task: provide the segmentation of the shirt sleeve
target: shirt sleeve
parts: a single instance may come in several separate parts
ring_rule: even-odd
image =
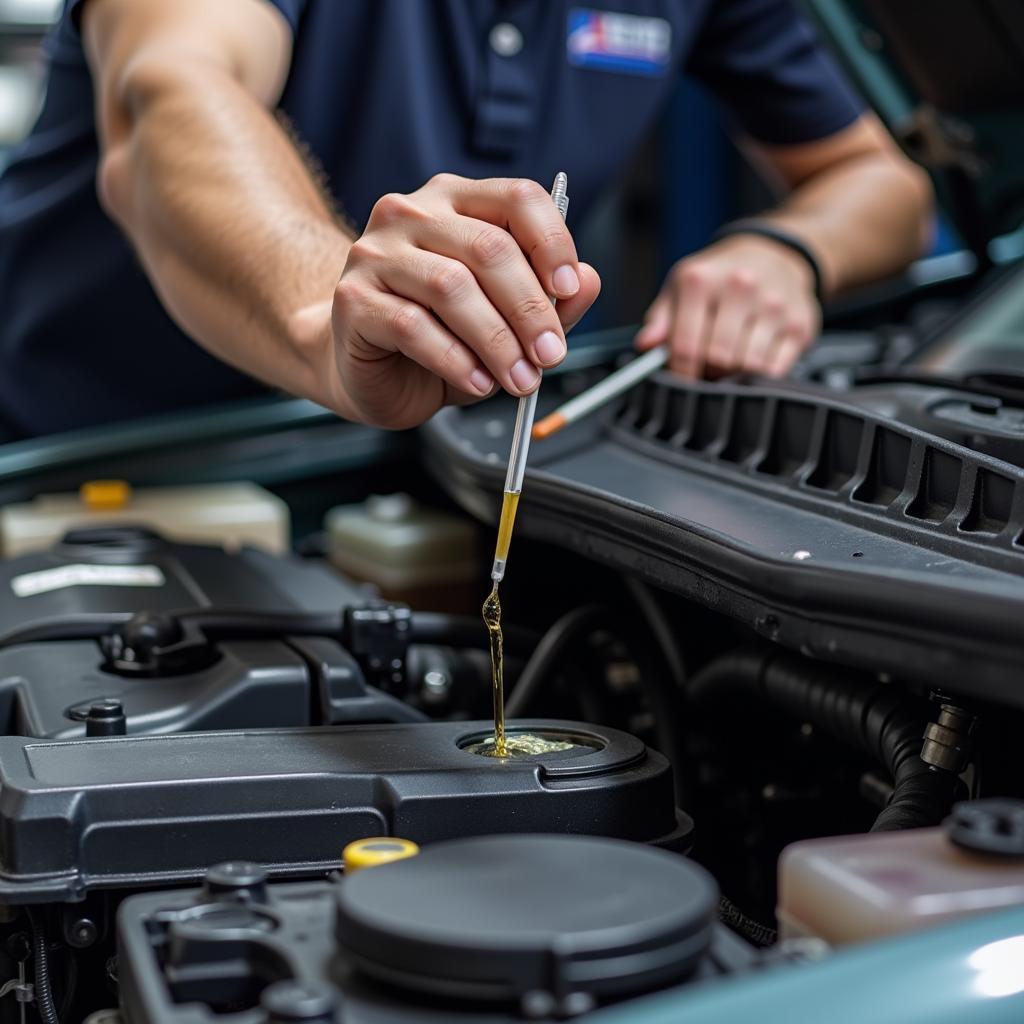
[[[829,136],[853,123],[865,107],[809,24],[789,0],[712,0],[707,18],[700,31],[685,70],[709,87],[726,105],[747,134],[765,143],[782,145],[808,142]]]
[[[299,20],[307,4],[307,0],[264,0],[279,11],[285,19],[289,26],[294,36],[298,28]]]

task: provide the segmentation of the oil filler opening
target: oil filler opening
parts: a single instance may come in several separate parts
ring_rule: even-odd
[[[546,760],[562,760],[585,755],[605,749],[605,744],[598,736],[560,730],[528,729],[514,729],[508,729],[506,741],[507,755],[501,760],[527,760],[542,757]],[[460,738],[457,742],[459,748],[480,756],[496,758],[494,733],[477,732]]]

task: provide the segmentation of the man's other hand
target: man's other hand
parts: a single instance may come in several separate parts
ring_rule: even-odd
[[[540,370],[559,364],[566,354],[565,334],[593,303],[601,284],[592,267],[579,262],[573,241],[547,191],[538,183],[521,179],[472,180],[441,173],[413,194],[386,194],[374,206],[363,235],[353,243],[332,300],[333,370],[347,402],[363,422],[397,429],[421,423],[444,405],[472,403],[501,387],[517,397],[529,394],[540,384]],[[548,296],[558,299],[557,310]]]
[[[642,351],[666,343],[671,349],[670,368],[688,377],[715,377],[740,372],[779,377],[787,373],[816,336],[822,314],[814,293],[813,275],[805,260],[782,244],[754,235],[734,235],[676,263],[647,313],[635,343]]]

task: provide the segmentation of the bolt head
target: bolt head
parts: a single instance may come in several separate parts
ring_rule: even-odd
[[[216,865],[207,870],[204,886],[207,895],[214,897],[223,896],[235,896],[245,894],[251,899],[262,902],[266,898],[267,872],[261,865],[252,862],[240,861],[231,861]]]
[[[98,930],[96,924],[88,918],[81,918],[70,923],[66,932],[69,943],[77,948],[85,948],[94,944],[98,936]]]

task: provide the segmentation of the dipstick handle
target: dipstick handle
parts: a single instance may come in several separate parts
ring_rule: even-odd
[[[522,488],[534,422],[539,386],[532,393],[519,399],[512,439],[504,489],[505,493],[518,496]],[[567,176],[564,172],[557,172],[551,192],[551,198],[562,217],[566,217],[568,207]],[[496,551],[491,577],[496,583],[504,577],[507,548],[507,543],[504,552]]]

